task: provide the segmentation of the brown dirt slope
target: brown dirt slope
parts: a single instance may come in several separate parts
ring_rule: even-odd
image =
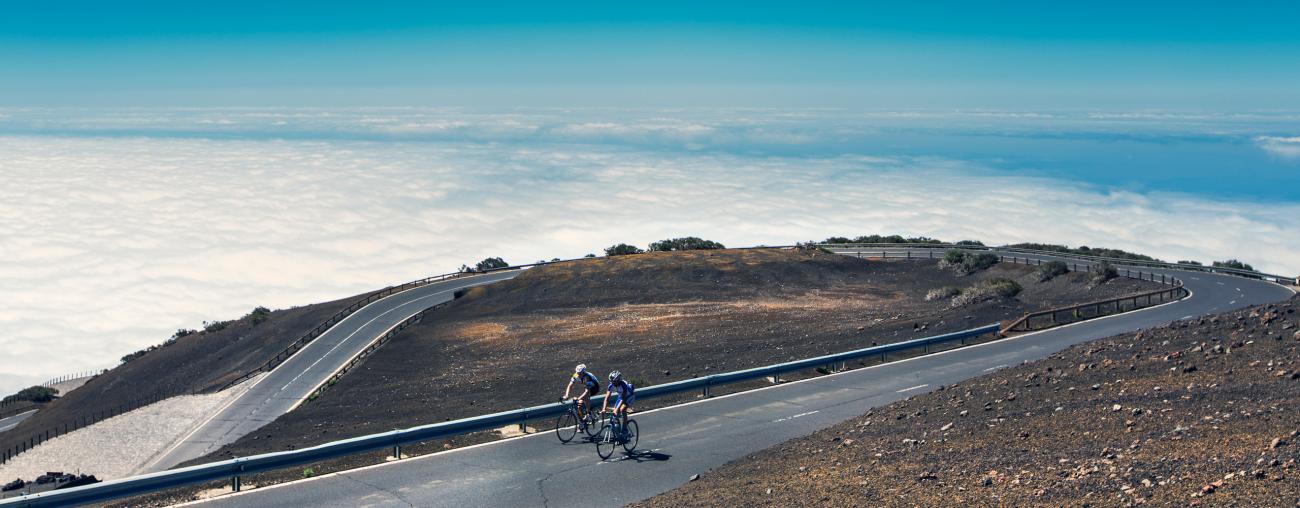
[[[933,261],[869,261],[815,251],[762,249],[655,253],[565,263],[532,269],[509,281],[479,288],[400,334],[319,397],[204,460],[297,448],[344,438],[553,401],[560,396],[572,366],[580,360],[602,375],[615,367],[643,386],[963,329],[1015,317],[1040,307],[1040,301],[1086,301],[1151,288],[1150,283],[1124,279],[1091,288],[1082,273],[1039,284],[1030,267],[1003,264],[965,278],[937,268]],[[924,301],[927,290],[950,285],[966,286],[991,277],[1013,277],[1026,287],[1023,298],[990,300],[952,310],[947,301]]]
[[[83,386],[46,405],[37,413],[13,429],[0,434],[0,452],[36,434],[80,419],[85,416],[107,412],[123,405],[134,405],[135,401],[185,392],[213,389],[261,365],[302,335],[357,299],[353,297],[330,302],[274,311],[261,323],[254,325],[250,319],[239,319],[220,331],[189,335],[94,377]]]
[[[725,505],[732,506],[953,506],[1108,506],[1157,505],[1300,506],[1300,311],[1300,299],[1081,344],[1040,361],[1029,363],[873,410],[859,418],[771,448],[703,475],[700,480],[640,504],[646,507]]]

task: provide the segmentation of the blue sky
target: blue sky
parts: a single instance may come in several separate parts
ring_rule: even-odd
[[[484,6],[408,2],[312,3],[221,2],[29,3],[6,6],[0,29],[0,105],[228,105],[691,106],[790,106],[1037,109],[1041,108],[1243,110],[1297,108],[1300,95],[1300,8],[1296,3],[1088,2],[999,2],[993,6],[962,2],[659,3],[632,6],[607,3],[494,3]]]

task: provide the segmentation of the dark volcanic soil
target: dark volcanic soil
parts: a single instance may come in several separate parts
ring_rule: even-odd
[[[353,297],[345,299],[272,312],[266,320],[255,325],[248,318],[235,321],[225,329],[186,336],[167,346],[159,348],[96,377],[66,396],[44,405],[40,411],[13,429],[0,434],[0,452],[35,435],[91,415],[112,411],[116,408],[156,397],[213,389],[258,367],[304,334],[359,298]]]
[[[643,386],[958,330],[1020,316],[1048,300],[1054,304],[1093,300],[1154,287],[1151,283],[1122,279],[1090,288],[1084,274],[1073,274],[1040,284],[1028,266],[1001,265],[965,278],[937,268],[933,261],[869,261],[815,251],[764,249],[642,254],[553,265],[529,270],[512,280],[477,289],[399,335],[318,398],[201,461],[309,446],[343,438],[554,401],[560,396],[573,365],[581,360],[601,375],[616,368]],[[946,301],[924,301],[927,290],[948,285],[966,286],[991,277],[1016,277],[1026,289],[1020,298],[988,301],[952,310]]]
[[[771,448],[703,475],[701,479],[641,504],[647,507],[710,506],[954,506],[1127,506],[1131,505],[1300,506],[1300,300],[1295,300],[1082,344],[1042,360],[1008,369],[873,410],[859,418]]]

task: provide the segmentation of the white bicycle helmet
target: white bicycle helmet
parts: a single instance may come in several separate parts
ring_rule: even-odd
[[[583,373],[587,370],[587,366],[584,364],[578,364],[575,368],[575,373],[579,374]]]
[[[616,370],[610,373],[608,377],[610,382],[618,382],[621,378],[621,372]]]

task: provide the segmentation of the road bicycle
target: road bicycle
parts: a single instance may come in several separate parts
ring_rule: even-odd
[[[621,425],[621,417],[611,411],[607,411],[601,428],[595,436],[598,456],[603,460],[609,458],[613,453],[616,447],[621,445],[627,454],[631,454],[637,446],[639,435],[638,423],[632,419],[627,420],[626,429]]]
[[[563,443],[567,443],[574,439],[580,430],[589,437],[594,437],[598,432],[597,428],[600,422],[595,412],[589,408],[580,416],[576,399],[566,400],[560,400],[568,406],[566,411],[557,418],[555,430],[558,439]]]

